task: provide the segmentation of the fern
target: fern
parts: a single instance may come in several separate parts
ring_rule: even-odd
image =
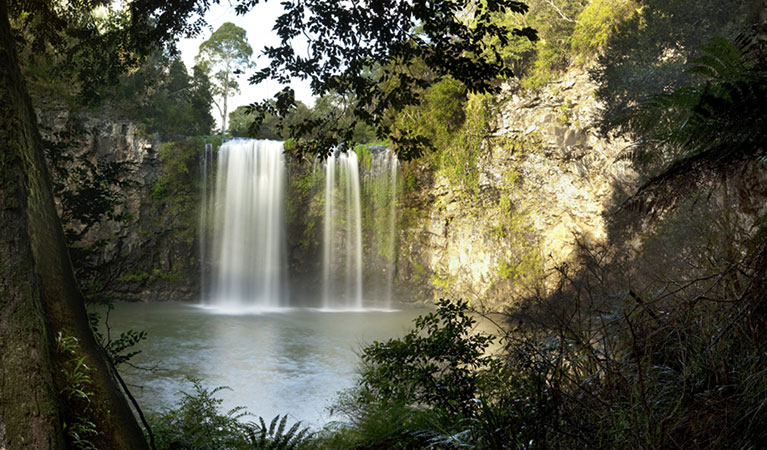
[[[291,450],[305,447],[310,437],[310,432],[308,427],[302,427],[300,421],[295,423],[286,431],[287,415],[281,417],[278,415],[273,418],[268,426],[266,424],[263,418],[259,416],[259,423],[250,423],[250,437],[253,449],[266,450]]]
[[[767,156],[767,63],[759,57],[765,44],[743,36],[736,44],[720,38],[714,40],[702,48],[703,55],[692,61],[689,72],[701,75],[708,80],[701,86],[691,86],[655,95],[637,105],[625,119],[627,127],[641,138],[636,146],[632,146],[619,155],[619,159],[631,159],[637,166],[656,171],[653,175],[628,202],[645,201],[649,199],[662,209],[710,176],[723,175],[743,161],[764,161]]]

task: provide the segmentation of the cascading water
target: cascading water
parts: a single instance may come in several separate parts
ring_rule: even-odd
[[[362,235],[359,168],[356,152],[332,154],[325,162],[325,208],[323,220],[323,240],[322,244],[323,264],[323,290],[322,307],[328,309],[363,309],[362,278]]]
[[[396,204],[397,194],[397,176],[399,163],[395,153],[389,150],[381,155],[383,156],[378,156],[378,160],[383,159],[383,164],[377,165],[382,169],[379,173],[386,178],[388,197],[388,228],[386,260],[386,278],[385,299],[387,303],[387,307],[391,307],[391,303],[397,256],[396,252],[397,248],[397,230],[396,226],[397,214]]]
[[[367,215],[366,223],[372,224],[367,231],[368,253],[365,264],[368,269],[371,289],[380,306],[387,308],[391,307],[392,294],[397,254],[397,247],[396,210],[398,161],[396,154],[386,147],[373,147],[369,149],[370,155],[370,167],[366,169],[363,178],[363,202],[366,206],[364,213]]]
[[[322,306],[328,309],[360,309],[364,307],[375,307],[390,308],[396,255],[396,182],[398,163],[396,155],[387,148],[375,147],[361,152],[361,162],[356,152],[335,153],[325,160],[325,183],[322,245]]]
[[[398,162],[395,154],[385,147],[372,147],[356,152],[336,152],[323,162],[317,161],[313,167],[311,197],[323,207],[315,210],[303,198],[286,198],[286,184],[293,186],[287,175],[283,144],[275,141],[229,140],[215,154],[208,145],[201,156],[200,167],[203,200],[200,207],[200,254],[202,278],[202,294],[205,304],[234,312],[276,309],[296,304],[309,305],[331,310],[361,310],[367,308],[390,309],[397,254],[396,201]],[[306,205],[305,214],[316,214],[323,224],[320,237],[321,262],[318,272],[309,272],[309,278],[295,278],[304,283],[317,273],[316,285],[296,299],[289,299],[287,293],[287,249],[285,214],[286,203]],[[294,227],[291,236],[301,236]],[[214,158],[218,167],[214,171]]]
[[[231,140],[224,143],[218,152],[218,163],[215,191],[213,195],[215,212],[212,253],[213,265],[209,304],[221,308],[234,310],[251,309],[275,309],[284,306],[285,292],[284,279],[285,267],[284,220],[283,208],[285,185],[285,166],[282,141]]]

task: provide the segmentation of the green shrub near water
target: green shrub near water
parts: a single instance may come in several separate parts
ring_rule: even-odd
[[[470,314],[467,302],[440,300],[437,311],[415,319],[413,328],[403,338],[374,343],[363,350],[361,372],[357,387],[347,392],[340,399],[336,407],[351,419],[351,426],[340,433],[351,442],[340,448],[508,448],[518,442],[516,432],[508,427],[511,423],[500,423],[499,418],[506,414],[506,404],[497,394],[511,385],[502,357],[486,353],[495,340],[492,336],[475,332],[476,318]]]
[[[225,449],[240,450],[293,450],[314,448],[309,445],[311,436],[309,430],[298,422],[287,428],[287,416],[276,416],[268,425],[262,418],[258,417],[258,423],[244,421],[250,414],[241,406],[224,413],[220,411],[221,400],[214,395],[227,387],[219,387],[212,389],[205,388],[198,379],[190,378],[194,389],[194,393],[184,393],[176,407],[150,417],[157,450],[183,449],[188,450],[221,450]]]

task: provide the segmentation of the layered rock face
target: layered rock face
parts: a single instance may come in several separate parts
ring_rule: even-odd
[[[72,159],[70,170],[77,170],[81,157],[96,165],[100,162],[127,162],[126,171],[114,212],[115,219],[108,218],[96,223],[86,231],[82,238],[72,244],[71,252],[81,283],[87,292],[116,299],[147,301],[192,299],[198,295],[199,271],[195,258],[196,248],[195,243],[177,238],[179,225],[167,209],[160,208],[152,195],[162,166],[157,154],[158,142],[143,134],[134,123],[112,119],[106,115],[95,113],[74,114],[52,108],[38,113],[40,122],[49,139],[59,132],[70,132],[72,142],[65,150]],[[64,223],[65,229],[81,232],[84,227],[78,222]]]
[[[492,137],[484,141],[477,165],[480,174],[478,195],[462,195],[460,187],[451,185],[447,178],[436,173],[432,179],[421,183],[425,191],[403,201],[406,208],[422,209],[422,214],[401,232],[398,271],[400,296],[424,300],[439,297],[462,298],[496,309],[536,286],[534,281],[549,274],[553,266],[568,260],[575,248],[576,240],[603,241],[606,237],[604,212],[610,204],[616,188],[631,185],[635,177],[627,162],[616,160],[616,156],[630,143],[620,140],[609,140],[602,136],[597,125],[599,107],[593,95],[596,87],[584,70],[571,70],[559,81],[550,84],[537,94],[522,93],[512,85],[505,85],[498,107]],[[425,167],[413,170],[418,173],[429,172]]]

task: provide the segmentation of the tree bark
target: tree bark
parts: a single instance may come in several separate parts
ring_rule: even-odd
[[[90,401],[93,412],[89,418],[96,426],[100,436],[90,440],[102,449],[147,449],[143,434],[114,378],[102,349],[96,342],[90,328],[83,297],[75,280],[61,225],[54,206],[51,183],[31,101],[22,78],[8,16],[6,0],[0,1],[0,448],[64,448],[63,428],[66,406],[61,395],[61,379],[57,384],[56,355],[53,349],[53,336],[58,332],[78,339],[80,354],[85,357],[92,381]]]

